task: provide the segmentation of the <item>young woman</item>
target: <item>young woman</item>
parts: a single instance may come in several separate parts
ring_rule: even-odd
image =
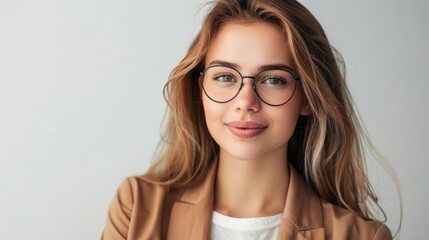
[[[102,239],[384,239],[392,239],[391,233],[385,225],[376,221],[368,206],[372,203],[377,204],[377,197],[372,189],[365,172],[362,148],[362,135],[344,79],[341,74],[337,57],[333,52],[321,26],[309,11],[295,0],[220,0],[215,2],[200,31],[185,57],[173,71],[164,89],[169,108],[168,123],[162,143],[165,148],[156,162],[144,176],[128,178],[121,186],[111,205]]]

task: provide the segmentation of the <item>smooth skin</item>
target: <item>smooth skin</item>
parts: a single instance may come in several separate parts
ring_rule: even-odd
[[[304,98],[302,87],[299,81],[294,95],[290,101],[284,105],[276,107],[270,106],[262,102],[254,92],[252,86],[252,79],[245,78],[243,88],[234,99],[226,103],[217,103],[212,101],[202,92],[202,99],[207,126],[211,135],[220,147],[218,171],[215,186],[215,203],[214,210],[228,216],[240,218],[268,216],[283,213],[289,178],[289,174],[287,162],[287,144],[294,131],[299,115],[310,115],[310,109]],[[276,26],[266,23],[252,23],[232,22],[223,26],[210,47],[205,60],[207,67],[218,61],[231,63],[245,76],[254,76],[261,70],[261,66],[273,64],[282,64],[292,67],[294,66],[292,58],[284,37]],[[228,123],[237,122],[245,123],[252,122],[265,126],[264,130],[255,136],[248,137],[238,136],[228,127]]]

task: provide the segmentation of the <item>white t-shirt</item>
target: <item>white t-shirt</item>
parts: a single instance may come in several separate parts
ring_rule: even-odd
[[[248,240],[273,240],[277,239],[279,227],[282,218],[282,214],[267,217],[249,218],[235,218],[223,215],[219,213],[214,211],[212,219],[211,240],[241,240],[239,239]]]

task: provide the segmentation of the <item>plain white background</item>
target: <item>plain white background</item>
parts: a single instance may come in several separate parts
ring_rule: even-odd
[[[118,186],[125,177],[144,173],[149,165],[159,137],[161,122],[165,107],[162,95],[162,88],[172,68],[180,61],[199,28],[205,10],[200,10],[202,0],[171,1],[65,0],[18,0],[12,1],[0,0],[0,239],[99,239],[105,223],[108,206]],[[343,55],[346,62],[348,83],[360,112],[374,143],[394,168],[400,180],[404,202],[404,221],[400,239],[424,239],[429,233],[427,221],[429,196],[427,185],[429,164],[427,160],[429,107],[428,60],[429,51],[428,2],[423,0],[406,1],[392,0],[369,1],[344,1],[336,0],[314,1],[306,0],[301,2],[314,13],[324,27],[331,42]],[[398,202],[392,182],[379,166],[369,162],[371,177],[390,218],[388,223],[391,228],[397,228],[399,215]]]

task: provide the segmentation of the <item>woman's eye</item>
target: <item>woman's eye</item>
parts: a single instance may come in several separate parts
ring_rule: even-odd
[[[286,84],[286,80],[285,82],[282,78],[274,77],[269,77],[271,78],[267,78],[260,83],[264,84],[281,85],[282,85]]]
[[[222,82],[231,82],[235,81],[234,77],[233,76],[224,74],[225,75],[219,75],[214,78],[214,79],[219,81]]]

